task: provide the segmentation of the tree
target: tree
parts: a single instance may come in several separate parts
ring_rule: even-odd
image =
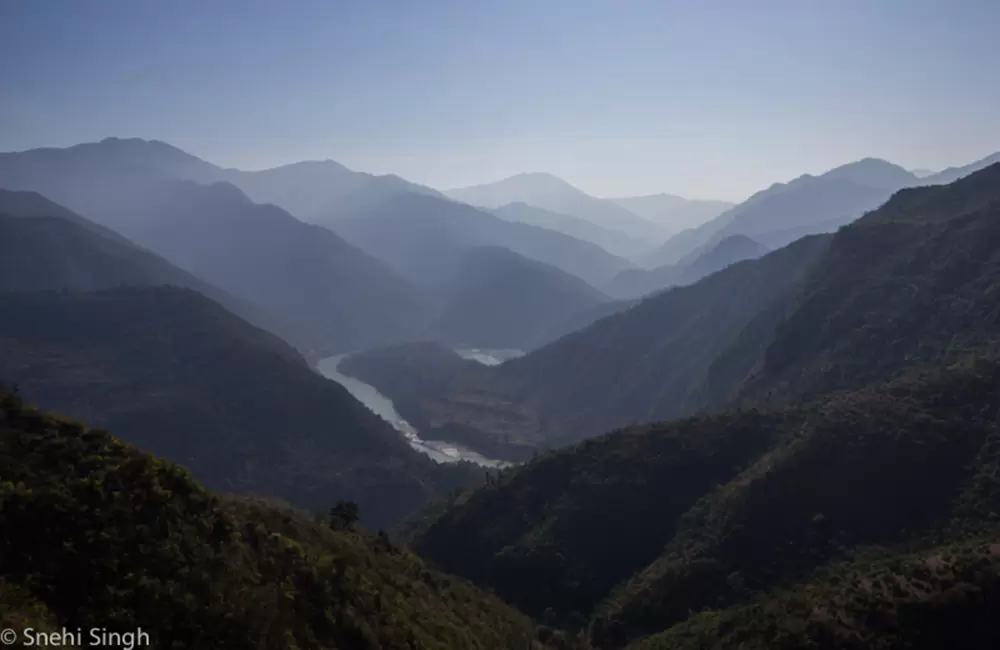
[[[359,506],[355,501],[339,500],[330,512],[330,527],[337,530],[341,530],[349,528],[359,520]]]

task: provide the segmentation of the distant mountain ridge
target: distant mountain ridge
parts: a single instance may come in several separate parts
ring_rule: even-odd
[[[48,149],[0,155],[0,184],[43,192],[221,289],[254,303],[288,325],[279,331],[312,358],[427,336],[442,300],[437,294],[469,249],[485,246],[503,246],[525,257],[558,267],[593,284],[602,284],[632,264],[589,242],[547,229],[501,219],[394,176],[373,176],[352,171],[332,161],[300,163],[257,173],[222,169],[164,143],[154,141],[109,139],[66,149]],[[276,204],[289,206],[315,223],[302,222]],[[348,234],[352,246],[334,233]]]
[[[1000,161],[1000,152],[967,165],[921,177],[885,160],[867,158],[837,167],[817,176],[806,174],[786,183],[776,183],[700,226],[683,231],[672,237],[646,258],[646,265],[653,267],[676,262],[700,248],[733,234],[745,234],[772,248],[781,247],[802,236],[834,231],[882,204],[896,191],[907,187],[946,184]]]
[[[654,237],[659,229],[658,225],[612,202],[589,195],[556,176],[546,173],[537,172],[516,175],[496,182],[464,188],[448,190],[444,194],[454,199],[473,205],[493,209],[512,203],[520,202],[558,213],[566,214],[586,220],[601,227],[624,232],[635,237]]]
[[[672,265],[666,265],[652,269],[637,269],[624,271],[616,276],[607,288],[608,293],[620,298],[634,298],[673,286],[681,286],[688,285],[738,262],[760,257],[769,251],[767,247],[744,235],[731,235],[691,253],[688,257]]]
[[[486,246],[504,247],[522,256],[554,266],[595,286],[601,286],[621,270],[632,267],[631,262],[613,255],[596,245],[558,232],[523,223],[506,221],[493,214],[462,203],[426,195],[398,194],[385,197],[382,201],[361,207],[346,216],[334,214],[321,222],[363,250],[367,251],[419,285],[434,288],[449,280],[460,259],[471,249]]]
[[[0,177],[5,188],[34,190],[59,203],[70,206],[88,216],[91,210],[100,212],[99,190],[103,188],[121,192],[123,188],[102,183],[111,172],[139,184],[157,180],[189,180],[204,184],[229,181],[258,203],[274,203],[301,219],[308,219],[357,194],[383,189],[440,195],[436,190],[406,181],[395,175],[378,176],[354,171],[332,160],[301,162],[258,171],[247,171],[217,166],[162,141],[109,137],[99,142],[85,143],[66,148],[45,148],[16,152],[0,152]],[[80,179],[60,186],[45,179],[46,174]]]
[[[461,347],[529,350],[547,342],[550,333],[567,321],[585,315],[607,301],[607,297],[577,277],[550,266],[523,257],[504,248],[494,247],[474,248],[463,257],[450,285],[444,291],[445,304],[433,331],[443,339]]]
[[[253,303],[236,297],[208,283],[151,252],[137,246],[116,232],[82,217],[34,192],[0,191],[0,289],[10,291],[67,290],[87,291],[127,286],[154,286],[171,285],[195,290],[259,327],[294,338],[295,332],[286,322]]]
[[[847,223],[884,202],[894,191],[919,182],[916,176],[888,162],[874,159],[865,159],[830,170],[819,176],[804,175],[786,183],[777,183],[755,194],[744,202],[722,213],[712,220],[674,236],[648,257],[647,264],[656,266],[675,263],[696,250],[731,235],[740,234],[746,235],[773,249],[791,242],[780,233],[792,232],[803,235],[822,232],[833,224]]]
[[[564,233],[575,238],[594,243],[612,254],[631,260],[639,258],[650,249],[650,241],[628,235],[622,231],[609,229],[572,215],[558,213],[521,202],[514,202],[496,208],[491,211],[505,220],[519,222]]]
[[[161,255],[174,264],[212,284],[269,312],[274,319],[288,324],[280,333],[312,357],[407,338],[425,325],[427,306],[419,291],[380,262],[325,229],[299,221],[276,205],[254,203],[236,186],[222,180],[228,172],[168,145],[155,141],[109,139],[66,149],[33,150],[15,154],[0,154],[0,184],[35,190]]]
[[[394,175],[375,175],[354,171],[332,160],[307,161],[259,171],[224,170],[223,179],[237,185],[254,201],[260,203],[273,203],[282,207],[303,220],[313,221],[345,204],[358,200],[367,195],[379,195],[384,193],[407,192],[437,196],[443,196],[431,188],[413,183]]]
[[[696,226],[712,219],[736,204],[727,201],[687,199],[676,195],[661,193],[649,195],[608,199],[649,220],[667,226],[675,232]]]

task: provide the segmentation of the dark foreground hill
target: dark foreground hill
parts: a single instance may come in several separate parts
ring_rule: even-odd
[[[342,522],[322,522],[283,505],[213,494],[194,481],[185,469],[141,452],[103,431],[32,409],[4,390],[0,395],[0,623],[6,628],[51,632],[84,630],[82,647],[91,642],[86,632],[93,627],[116,633],[144,631],[149,640],[134,639],[136,647],[228,649],[341,648],[380,650],[390,648],[529,650],[538,647],[532,621],[461,579],[442,574],[384,536],[361,532]]]
[[[585,627],[596,647],[617,647],[672,627],[669,640],[695,635],[709,647],[738,636],[756,647],[797,647],[786,639],[814,637],[823,648],[849,647],[836,642],[841,633],[889,634],[880,647],[905,647],[903,640],[931,632],[905,610],[936,617],[947,637],[959,637],[967,620],[978,642],[996,638],[1000,624],[984,615],[1000,584],[994,550],[969,558],[957,551],[926,551],[943,557],[920,572],[902,552],[969,540],[997,532],[1000,504],[1000,418],[995,397],[1000,386],[1000,361],[977,355],[954,367],[915,372],[893,383],[791,407],[727,413],[620,431],[543,457],[520,469],[510,470],[423,522],[414,547],[442,567],[492,587],[511,603],[544,620],[576,628]],[[887,560],[889,569],[906,577],[865,580],[870,568],[857,554],[866,549]],[[866,603],[896,620],[857,619]],[[753,604],[763,597],[762,604],[712,615],[697,612]],[[795,585],[790,598],[806,598],[806,606],[787,605],[786,589]],[[988,588],[962,596],[958,589]]]
[[[1000,539],[994,536],[971,542],[944,545],[908,555],[875,556],[831,568],[809,583],[719,612],[701,612],[670,630],[629,646],[633,650],[700,650],[709,646],[767,650],[795,650],[806,647],[845,650],[869,650],[873,648],[906,648],[910,650],[936,650],[940,648],[971,650],[1000,645],[1000,632],[993,616],[1000,603]]]
[[[293,349],[275,336],[254,328],[196,292],[173,288],[130,288],[88,293],[0,293],[0,377],[19,384],[25,396],[49,408],[110,428],[131,443],[184,464],[212,488],[273,495],[310,510],[323,509],[340,498],[359,501],[367,523],[385,527],[433,497],[481,475],[471,467],[439,466],[411,449],[396,431],[352,398],[343,387],[316,374]]]

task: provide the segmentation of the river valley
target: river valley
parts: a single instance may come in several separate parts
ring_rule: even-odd
[[[437,462],[451,462],[468,461],[487,467],[501,467],[511,464],[506,461],[491,459],[461,445],[444,441],[424,440],[419,436],[419,432],[397,412],[392,401],[381,393],[373,386],[358,379],[343,374],[337,369],[340,363],[349,354],[342,354],[321,359],[316,366],[318,371],[325,377],[341,384],[359,401],[390,424],[405,437],[412,448],[425,454]],[[518,350],[459,349],[455,352],[464,358],[474,360],[485,365],[497,365],[509,359],[519,356],[523,353]]]

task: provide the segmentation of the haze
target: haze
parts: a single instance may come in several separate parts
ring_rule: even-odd
[[[821,2],[778,0],[761,5],[744,2],[580,2],[576,0],[405,3],[313,2],[3,2],[0,23],[0,151],[70,145],[112,135],[162,139],[219,164],[251,169],[310,159],[331,158],[361,171],[396,174],[441,189],[487,182],[521,172],[548,171],[599,197],[669,192],[689,197],[739,200],[777,180],[824,170],[866,156],[882,157],[907,167],[937,169],[983,157],[1000,147],[996,119],[995,26],[1000,20],[1000,5],[989,0],[965,0],[953,3],[912,0]]]

